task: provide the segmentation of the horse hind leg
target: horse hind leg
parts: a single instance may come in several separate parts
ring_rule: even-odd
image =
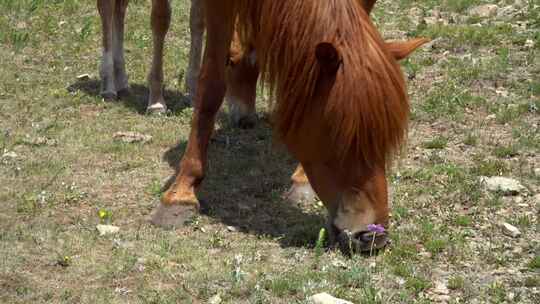
[[[204,12],[202,4],[202,0],[191,0],[190,19],[190,36],[191,34],[189,60],[186,78],[185,79],[185,86],[187,93],[189,101],[196,97],[197,83],[200,71],[202,49],[203,47],[203,37],[205,28],[204,19]]]
[[[119,98],[128,93],[128,77],[126,72],[124,54],[124,26],[125,16],[129,0],[116,0],[116,6],[114,11],[113,26],[113,51],[114,73],[114,77],[115,89]]]
[[[199,210],[199,203],[195,194],[195,190],[202,181],[206,170],[208,143],[213,132],[216,115],[223,101],[226,89],[225,80],[225,63],[232,36],[234,21],[234,8],[232,0],[204,0],[204,8],[207,15],[207,21],[208,31],[205,55],[199,79],[199,89],[196,95],[195,111],[192,118],[191,130],[187,147],[180,164],[180,170],[174,182],[162,197],[161,203],[152,216],[152,223],[164,227],[177,227],[183,225],[193,217]]]
[[[148,76],[148,80],[150,91],[147,109],[147,113],[162,113],[166,112],[166,104],[163,95],[163,63],[164,41],[170,25],[171,15],[171,8],[168,0],[153,0],[152,3],[151,20],[151,24],[153,36],[153,56],[151,68]]]
[[[259,73],[259,69],[256,62],[256,57],[255,50],[250,50],[247,54],[243,54],[238,45],[233,42],[230,52],[230,57],[226,72],[227,91],[225,99],[229,105],[229,112],[232,123],[236,126],[244,129],[253,128],[256,122],[255,106],[256,96],[256,89]]]
[[[100,66],[100,72],[101,86],[100,93],[103,98],[107,100],[111,100],[116,99],[117,95],[115,86],[114,73],[113,42],[113,26],[115,5],[115,1],[105,0],[97,0],[98,13],[100,14],[102,26],[102,56]]]
[[[316,199],[316,195],[313,189],[310,184],[308,179],[301,164],[299,164],[291,177],[292,184],[290,189],[285,193],[284,197],[289,201],[294,203],[311,202]]]

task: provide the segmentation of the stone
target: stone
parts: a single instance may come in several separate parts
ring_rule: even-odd
[[[76,76],[76,79],[81,81],[85,81],[90,79],[90,75],[88,74],[83,74]]]
[[[534,194],[532,201],[536,204],[540,204],[540,194],[536,194],[535,196]]]
[[[440,295],[447,295],[449,294],[449,290],[444,282],[436,282],[435,287],[433,290],[433,293]]]
[[[116,132],[112,137],[116,140],[122,141],[126,143],[134,143],[139,142],[146,143],[152,140],[152,136],[139,133],[135,132]]]
[[[505,222],[506,223],[502,223],[503,233],[514,238],[518,237],[521,235],[521,231],[516,227],[510,224]]]
[[[533,170],[534,174],[536,177],[540,177],[540,168],[534,168]]]
[[[7,160],[7,158],[14,159],[18,157],[17,153],[16,153],[12,151],[10,152],[5,152],[2,156],[2,158],[6,158]]]
[[[498,12],[499,8],[497,5],[491,4],[487,4],[483,5],[477,6],[473,8],[469,11],[469,15],[473,16],[485,18],[496,16]]]
[[[119,232],[120,228],[116,226],[110,225],[105,225],[99,224],[101,225],[97,225],[96,228],[101,236],[115,234]]]
[[[519,181],[510,178],[497,176],[495,177],[481,177],[480,180],[486,187],[490,191],[496,192],[500,192],[504,195],[516,195],[522,192],[526,189]]]
[[[215,295],[208,300],[208,304],[218,304],[222,303],[222,300],[219,294],[217,294]]]
[[[321,293],[314,295],[310,298],[310,302],[313,304],[353,304],[353,303],[342,299],[336,298],[327,293]]]

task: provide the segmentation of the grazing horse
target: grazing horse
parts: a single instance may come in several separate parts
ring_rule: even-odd
[[[383,247],[387,241],[387,232],[370,231],[369,225],[376,224],[388,227],[388,199],[385,172],[393,154],[404,140],[408,122],[409,104],[403,75],[395,57],[396,45],[385,43],[368,16],[374,1],[340,0],[314,1],[276,0],[203,0],[207,31],[206,48],[195,99],[195,108],[188,145],[180,164],[180,170],[174,182],[166,192],[152,218],[154,224],[168,227],[182,225],[199,211],[199,205],[195,191],[203,179],[206,168],[208,143],[214,128],[215,118],[226,92],[226,63],[236,24],[243,46],[252,45],[257,51],[257,63],[263,79],[267,82],[276,99],[273,109],[273,122],[276,138],[283,142],[294,157],[299,160],[310,183],[327,208],[330,239],[355,252]]]

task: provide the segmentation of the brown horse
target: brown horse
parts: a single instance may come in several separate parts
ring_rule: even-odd
[[[216,115],[226,92],[226,63],[236,21],[244,46],[252,43],[257,52],[257,63],[277,100],[274,106],[274,124],[277,137],[301,163],[310,183],[326,206],[329,214],[330,237],[358,252],[384,246],[387,241],[386,233],[368,231],[369,224],[388,226],[388,202],[385,172],[392,153],[398,149],[406,134],[409,107],[404,78],[390,47],[384,42],[368,15],[374,1],[366,1],[363,6],[355,0],[302,1],[286,0],[225,0],[219,1],[203,0],[207,30],[206,49],[195,100],[196,104],[188,146],[180,165],[180,170],[175,181],[164,195],[161,204],[153,215],[152,223],[163,226],[176,226],[182,224],[200,210],[195,191],[205,175],[208,143],[213,130]]]
[[[103,52],[100,66],[101,88],[101,96],[108,100],[113,100],[128,92],[128,79],[125,67],[124,50],[124,21],[129,0],[97,0],[97,5],[102,23]],[[252,57],[240,58],[240,51],[238,40],[231,45],[231,60],[228,69],[228,88],[227,99],[230,105],[231,118],[235,124],[241,127],[249,127],[253,125],[255,112],[255,95],[258,72]],[[153,56],[151,68],[148,77],[150,93],[147,108],[148,113],[161,113],[166,111],[166,105],[163,95],[163,61],[164,41],[170,25],[171,15],[171,8],[168,0],[152,0],[151,23],[153,35]],[[202,42],[205,27],[201,0],[192,0],[190,12],[190,28],[191,38],[189,60],[185,82],[185,86],[189,100],[195,96],[197,81],[201,62]]]

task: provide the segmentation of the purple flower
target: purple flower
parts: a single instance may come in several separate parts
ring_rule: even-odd
[[[378,233],[383,233],[385,232],[385,228],[382,225],[378,224],[369,224],[367,227],[368,231]]]

